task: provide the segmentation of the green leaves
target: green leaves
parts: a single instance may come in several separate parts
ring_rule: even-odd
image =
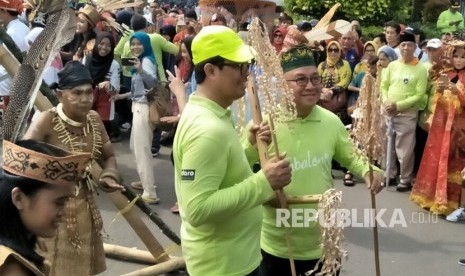
[[[411,0],[285,0],[286,6],[290,10],[303,15],[311,15],[317,18],[321,18],[333,5],[338,2],[342,5],[338,10],[337,14],[341,17],[350,20],[355,19],[359,20],[376,21],[381,22],[393,19],[403,19],[408,17],[411,4]]]

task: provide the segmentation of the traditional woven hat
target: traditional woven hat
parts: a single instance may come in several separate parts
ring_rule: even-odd
[[[233,0],[235,1],[227,0],[200,0],[199,5],[202,15],[202,19],[205,20],[204,17],[207,17],[206,22],[208,22],[213,14],[220,12],[228,19],[228,13],[232,16],[236,22],[240,22],[247,21],[248,17],[258,17],[267,24],[272,18],[276,16],[275,10],[276,8],[276,4],[274,1],[260,0]]]
[[[285,73],[294,69],[306,66],[316,66],[313,54],[310,47],[304,44],[302,44],[294,47],[281,54],[280,59],[284,74]]]
[[[121,33],[124,32],[127,26],[118,24],[115,19],[111,15],[112,11],[130,7],[134,7],[138,5],[138,2],[128,2],[132,0],[100,0],[96,1],[89,2],[85,6],[80,12],[86,16],[93,27],[94,27],[101,21],[113,28]]]
[[[84,177],[86,168],[89,164],[91,157],[91,153],[77,153],[75,154],[47,144],[47,146],[55,149],[59,156],[52,156],[19,146],[9,141],[3,140],[3,161],[2,168],[6,171],[12,174],[52,184],[71,184],[75,185],[78,181]]]
[[[88,4],[84,5],[86,6],[79,12],[85,15],[93,27],[95,27],[99,21],[100,21],[103,19],[101,15],[97,10],[97,9],[92,6]]]

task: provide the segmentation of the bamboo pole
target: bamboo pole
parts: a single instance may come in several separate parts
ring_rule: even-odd
[[[263,119],[261,114],[261,110],[258,97],[258,94],[254,83],[255,79],[252,72],[249,77],[248,84],[248,91],[252,109],[253,119],[253,123],[257,125],[261,124]],[[261,166],[265,164],[268,159],[268,147],[264,141],[260,140],[257,135],[256,140],[257,148],[259,153]],[[287,246],[292,276],[296,276],[295,264],[292,252],[290,241],[289,229],[285,228],[286,233],[285,237]],[[283,188],[275,191],[278,200],[281,208],[288,209],[288,206],[286,196],[284,193]],[[270,126],[276,155],[279,159],[279,151],[274,130],[274,124],[272,116],[270,114],[269,121]]]
[[[166,262],[165,262],[152,266],[138,270],[125,274],[121,275],[124,276],[150,276],[159,275],[171,272],[180,269],[185,268],[185,260],[181,257],[173,257],[173,258]]]
[[[155,264],[157,263],[155,259],[152,254],[148,251],[135,248],[131,248],[113,244],[103,243],[105,254],[108,257],[125,261],[132,262],[151,264]]]
[[[165,254],[165,252],[163,248],[158,241],[153,235],[149,229],[142,220],[134,208],[131,208],[122,213],[122,214],[131,227],[141,240],[150,252],[157,262],[164,262],[170,260],[169,256]],[[127,206],[129,202],[127,198],[118,191],[116,191],[111,193],[107,193],[111,200],[120,211],[124,210]]]
[[[121,260],[131,262],[150,264],[153,265],[158,263],[153,256],[149,251],[137,249],[138,248],[133,248],[112,244],[104,243],[104,250],[107,257]]]
[[[373,230],[374,246],[375,264],[376,272],[376,276],[381,276],[380,271],[379,250],[378,229],[376,218],[377,209],[376,208],[376,195],[371,192],[370,190],[371,199],[371,203],[373,212],[374,220]],[[372,165],[372,159],[370,153],[369,160],[370,164],[369,171],[369,175],[370,183],[373,183],[374,177],[373,169],[371,163]]]
[[[288,206],[289,205],[296,204],[302,204],[319,203],[322,197],[322,195],[306,195],[304,196],[288,196],[286,197]]]

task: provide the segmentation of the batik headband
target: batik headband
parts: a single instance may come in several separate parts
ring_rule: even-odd
[[[78,180],[83,179],[86,168],[91,160],[91,153],[72,153],[56,147],[54,147],[58,152],[63,153],[61,157],[49,155],[31,150],[17,145],[4,139],[3,144],[3,161],[2,168],[9,173],[28,178],[52,184],[76,184]]]

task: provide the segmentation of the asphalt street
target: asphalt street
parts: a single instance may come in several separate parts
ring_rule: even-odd
[[[465,275],[465,266],[461,266],[456,262],[461,258],[465,258],[465,223],[451,223],[423,211],[408,199],[409,194],[396,192],[394,186],[382,192],[377,196],[377,209],[381,212],[380,221],[386,225],[378,225],[381,275],[386,276],[408,276],[412,275],[433,276],[456,276]],[[346,276],[375,276],[375,266],[373,246],[373,231],[371,227],[363,227],[369,225],[369,221],[363,218],[364,210],[371,208],[370,196],[364,184],[359,181],[355,187],[345,187],[342,183],[343,174],[335,171],[335,187],[343,192],[343,207],[351,211],[352,224],[344,230],[345,238],[345,248],[348,252],[348,257],[344,262],[341,275]],[[180,220],[179,216],[170,212],[170,207],[176,202],[174,189],[173,170],[169,157],[171,147],[162,147],[159,156],[153,158],[153,168],[155,172],[158,196],[162,199],[158,205],[152,205],[152,209],[179,235]],[[117,216],[116,209],[107,197],[102,193],[96,197],[104,220],[104,226],[107,236],[104,242],[141,249],[145,249],[142,243],[121,216]],[[128,140],[114,144],[118,165],[126,184],[138,180],[134,157],[129,151]],[[145,267],[145,265],[129,263],[111,259],[107,259],[107,271],[99,275],[121,275]],[[165,248],[172,248],[173,243],[161,233],[158,227],[141,212],[141,216],[150,228],[156,237]],[[182,255],[179,247],[172,255]],[[183,271],[169,275],[186,275]]]

